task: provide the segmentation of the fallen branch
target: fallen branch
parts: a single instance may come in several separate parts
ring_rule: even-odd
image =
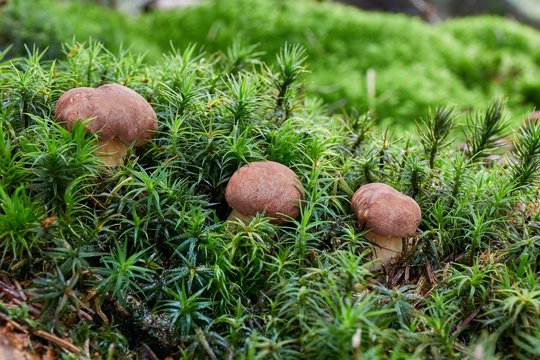
[[[2,319],[22,333],[34,335],[46,340],[69,352],[77,354],[81,353],[81,350],[73,344],[67,340],[58,337],[52,334],[42,330],[28,329],[26,325],[22,325],[11,319],[4,313],[0,312],[0,319]]]
[[[28,330],[23,327],[23,326],[12,320],[6,315],[0,312],[0,318],[5,321],[12,326],[21,332],[25,334],[28,334]]]
[[[200,328],[196,328],[195,332],[198,340],[205,350],[207,354],[211,360],[217,360],[217,358],[206,340],[205,336],[203,332]]]
[[[437,8],[434,4],[431,4],[423,0],[408,0],[419,12],[424,20],[430,23],[437,23],[442,21],[441,17],[438,15]]]
[[[70,342],[64,339],[58,337],[50,333],[40,330],[32,330],[32,334],[42,338],[48,341],[53,343],[59,347],[72,353],[78,354],[81,353],[81,350]]]
[[[454,334],[459,331],[466,327],[476,316],[481,310],[482,308],[482,306],[480,306],[474,310],[467,318],[459,322],[455,327],[452,332]]]

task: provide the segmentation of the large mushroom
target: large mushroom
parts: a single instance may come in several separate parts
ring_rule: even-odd
[[[421,219],[421,211],[414,199],[401,193],[387,184],[379,183],[370,183],[359,188],[353,196],[351,206],[357,217],[359,224],[367,230],[365,237],[374,244],[374,257],[377,261],[372,269],[378,269],[383,265],[389,264],[391,260],[401,255],[403,250],[403,239],[411,237],[415,235]]]
[[[97,155],[106,163],[112,166],[120,166],[130,146],[141,146],[154,136],[154,132],[157,127],[157,115],[151,106],[141,95],[127,87],[117,84],[107,84],[96,88],[81,87],[72,89],[63,94],[57,102],[55,112],[55,119],[70,131],[77,121],[91,119],[85,128],[88,132],[97,133],[99,138]]]
[[[304,195],[304,191],[298,178],[294,172],[286,166],[272,161],[260,161],[244,165],[233,174],[227,186],[225,194],[226,201],[233,210],[228,219],[246,222],[259,213],[264,213],[265,216],[274,218],[273,222],[279,224],[289,218],[296,218],[299,214],[299,207]]]

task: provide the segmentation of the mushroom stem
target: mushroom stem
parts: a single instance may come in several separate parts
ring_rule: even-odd
[[[227,221],[240,221],[244,223],[249,223],[252,219],[254,217],[246,215],[245,215],[241,213],[234,209],[233,210],[230,214],[227,219]]]
[[[123,160],[127,153],[128,147],[121,141],[116,137],[108,141],[100,140],[96,142],[97,148],[96,155],[100,158],[107,164],[113,167],[117,167],[123,164]]]
[[[371,270],[378,270],[384,265],[388,265],[392,259],[399,257],[402,253],[403,249],[403,245],[402,238],[388,237],[383,236],[376,233],[372,231],[370,231],[363,236],[374,245],[374,260],[376,260]]]

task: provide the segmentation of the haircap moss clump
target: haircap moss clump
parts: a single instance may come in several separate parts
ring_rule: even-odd
[[[140,56],[129,51],[107,51],[99,42],[65,44],[65,57],[52,63],[36,50],[24,58],[0,61],[0,284],[2,294],[0,326],[9,323],[2,331],[29,337],[37,354],[82,358],[173,357],[218,359],[250,357],[299,358],[422,357],[422,353],[444,358],[462,358],[480,354],[535,357],[538,348],[540,293],[538,270],[540,252],[538,214],[523,205],[538,203],[540,125],[532,122],[512,133],[502,124],[503,102],[475,110],[472,115],[440,108],[418,123],[417,134],[387,131],[375,126],[369,114],[328,115],[326,105],[303,92],[307,69],[303,48],[289,44],[277,53],[275,65],[265,63],[254,49],[235,47],[223,53],[202,53],[194,46],[171,51],[153,65],[146,65]],[[127,154],[124,164],[111,173],[104,173],[95,152],[97,135],[88,134],[82,122],[69,131],[54,121],[55,105],[62,94],[75,87],[98,87],[106,83],[122,83],[138,93],[155,108],[159,123],[155,138]],[[369,272],[371,247],[349,207],[354,188],[382,181],[418,202],[423,218],[405,256],[382,272]],[[236,171],[246,164],[265,160],[281,163],[295,172],[305,192],[298,217],[278,227],[261,213],[245,224],[227,227],[226,185]],[[513,138],[516,151],[486,167],[485,157],[500,150],[492,136]],[[475,153],[463,154],[455,137],[472,146]]]

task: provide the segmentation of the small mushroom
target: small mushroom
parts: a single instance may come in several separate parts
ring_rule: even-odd
[[[414,199],[401,193],[390,186],[382,183],[370,183],[359,188],[353,196],[351,206],[357,217],[359,224],[369,231],[364,236],[374,244],[374,257],[377,261],[372,269],[377,270],[383,265],[389,264],[391,260],[401,255],[403,248],[402,239],[414,236],[421,220],[421,211]]]
[[[72,89],[63,94],[57,102],[55,112],[55,119],[70,131],[77,121],[91,119],[86,128],[87,132],[98,133],[99,138],[97,155],[106,163],[112,166],[119,166],[123,161],[129,147],[133,145],[137,147],[142,145],[152,138],[157,127],[157,116],[150,104],[138,93],[124,86],[117,84],[108,84],[95,88],[82,87]]]
[[[246,222],[259,213],[263,213],[267,216],[274,218],[273,223],[280,224],[288,218],[296,218],[299,214],[299,205],[304,195],[304,191],[298,178],[294,172],[286,166],[272,161],[260,161],[244,165],[233,174],[227,186],[225,194],[226,202],[234,209],[227,220],[238,220]]]

